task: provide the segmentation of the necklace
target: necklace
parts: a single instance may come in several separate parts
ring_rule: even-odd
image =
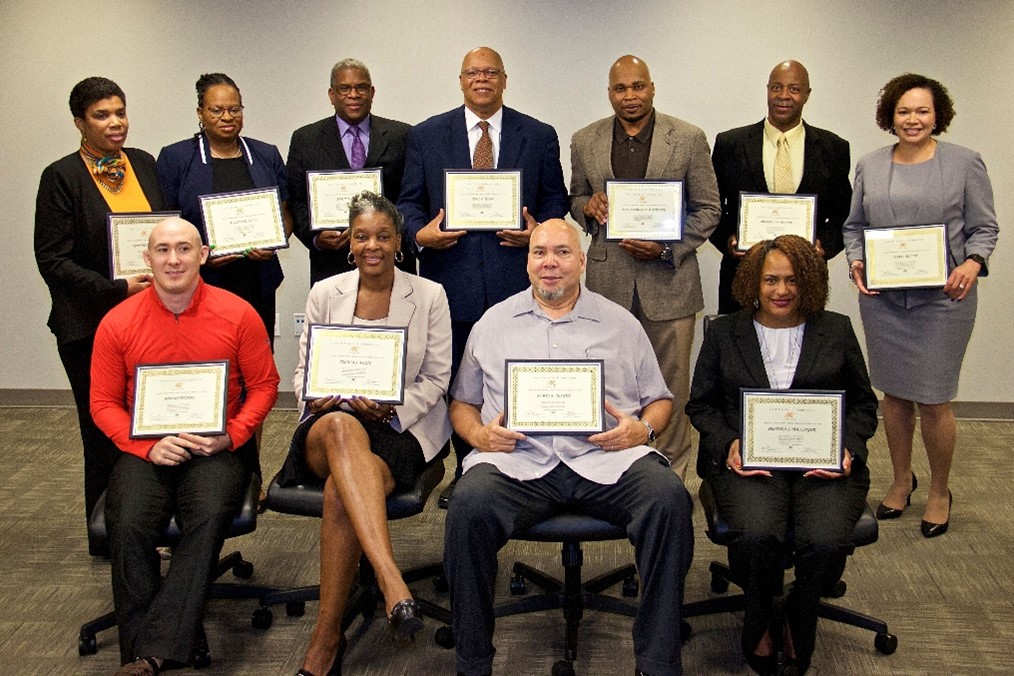
[[[227,154],[217,152],[214,147],[211,147],[211,157],[214,159],[235,159],[241,157],[242,153],[238,143],[237,143],[235,148]]]
[[[773,329],[762,325],[758,322],[754,321],[755,328],[760,342],[761,352],[771,389],[787,390],[791,385],[800,354],[805,323],[785,329]],[[769,345],[768,340],[769,332],[773,338],[774,345]]]
[[[83,139],[79,151],[99,185],[104,189],[113,194],[117,194],[121,191],[125,177],[126,160],[119,154],[112,156],[104,156],[89,146]]]

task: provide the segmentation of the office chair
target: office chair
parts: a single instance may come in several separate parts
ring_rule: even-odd
[[[442,481],[444,474],[444,459],[448,454],[450,445],[445,445],[437,456],[427,464],[411,490],[392,493],[386,500],[387,520],[399,520],[422,513],[430,494]],[[286,487],[278,484],[277,474],[268,487],[266,505],[269,509],[282,513],[320,518],[323,510],[323,481]],[[319,601],[319,584],[289,589],[273,590],[261,597],[261,605],[254,613],[251,626],[261,629],[268,629],[274,620],[271,605],[285,603],[287,616],[296,617],[304,615],[306,601]],[[359,614],[367,621],[375,615],[377,603],[383,600],[374,572],[364,555],[360,561],[360,579],[354,587],[342,620],[342,632],[346,630]],[[402,572],[403,580],[409,585],[425,579],[433,579],[436,592],[447,592],[447,582],[443,575],[442,561]],[[450,622],[449,610],[424,599],[415,598],[424,615],[443,623]]]
[[[898,638],[889,632],[887,623],[877,618],[832,604],[822,599],[819,608],[819,617],[874,632],[874,646],[881,654],[890,655],[897,650]],[[718,509],[709,485],[705,482],[701,484],[699,495],[707,523],[706,535],[715,544],[727,546],[730,539],[730,528]],[[722,596],[683,604],[683,618],[741,611],[745,608],[745,594]],[[727,565],[713,560],[709,568],[711,575],[711,590],[717,594],[723,594],[728,590],[730,582],[742,587],[744,583],[738,572]],[[868,504],[855,526],[853,537],[854,545],[858,547],[875,543],[878,538],[878,522]],[[826,598],[839,598],[845,594],[847,587],[844,580],[839,580],[833,589],[827,590]],[[791,567],[791,561],[786,561],[786,568]],[[780,609],[776,599],[776,613]],[[791,534],[788,542],[791,548]]]
[[[258,499],[260,494],[261,479],[256,473],[252,473],[246,489],[241,511],[234,517],[225,538],[230,538],[251,533],[256,529]],[[109,612],[83,624],[79,630],[78,647],[80,656],[95,654],[98,650],[97,633],[116,626],[115,612]],[[275,589],[271,587],[216,582],[212,584],[208,599],[247,599],[260,598]],[[103,493],[92,513],[88,526],[90,539],[108,555],[108,536],[105,519],[105,509],[106,493]],[[220,558],[214,576],[215,580],[231,570],[234,576],[241,579],[249,579],[253,574],[254,568],[251,562],[244,560],[240,552],[236,551]],[[197,670],[211,665],[211,657],[203,627],[199,632],[193,658],[193,665]],[[180,540],[181,534],[174,516],[158,538],[157,545],[161,547],[175,546]]]

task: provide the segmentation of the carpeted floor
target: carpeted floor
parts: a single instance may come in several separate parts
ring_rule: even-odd
[[[849,590],[841,604],[883,618],[900,640],[897,652],[889,657],[874,651],[872,633],[821,621],[812,674],[937,674],[1014,673],[1011,645],[1014,641],[1014,509],[1012,503],[1014,423],[960,421],[952,484],[954,503],[950,533],[936,540],[924,540],[918,532],[925,490],[915,492],[911,509],[900,520],[881,523],[880,542],[857,551],[844,574]],[[110,674],[119,666],[115,629],[100,634],[97,655],[78,657],[77,637],[79,624],[112,608],[108,562],[86,555],[80,449],[74,410],[54,408],[4,408],[0,416],[0,674]],[[250,627],[256,601],[213,601],[207,606],[206,627],[214,660],[208,674],[292,674],[300,667],[317,609],[310,603],[304,617],[292,619],[276,608],[273,626],[264,632]],[[317,576],[317,521],[267,512],[260,518],[256,533],[226,542],[226,552],[238,548],[256,566],[252,582],[283,587],[314,583]],[[436,623],[430,620],[414,645],[393,646],[381,622],[353,624],[344,673],[383,676],[454,673],[454,654],[433,644]],[[507,675],[550,674],[554,663],[562,657],[563,619],[557,611],[501,620],[497,625],[495,673]],[[577,672],[582,676],[632,674],[634,664],[629,619],[587,611],[581,628]],[[693,620],[694,633],[683,649],[684,671],[689,674],[749,674],[738,653],[740,617],[725,615]],[[435,508],[435,497],[423,515],[393,524],[394,549],[405,568],[440,557],[444,512]],[[708,561],[725,558],[724,550],[707,542],[699,509],[696,518],[696,559],[687,580],[687,601],[711,596]],[[559,574],[558,545],[512,542],[501,554],[501,593],[506,598],[509,563],[519,558]],[[292,411],[277,411],[271,414],[264,433],[263,467],[269,475],[279,467],[296,416]],[[630,561],[631,549],[625,541],[585,545],[586,578]],[[871,445],[872,503],[878,502],[889,482],[889,464],[882,430]],[[928,476],[925,453],[917,447],[915,469],[920,477]],[[446,603],[429,585],[421,585],[418,594]],[[688,486],[695,495],[698,483],[694,477]]]

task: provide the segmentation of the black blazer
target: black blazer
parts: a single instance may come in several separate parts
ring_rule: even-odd
[[[313,245],[314,234],[310,229],[306,177],[306,171],[351,169],[342,144],[335,115],[297,129],[292,135],[287,160],[288,204],[293,220],[293,232],[310,252],[311,284],[330,276],[353,269],[347,261],[348,247],[338,251],[320,251]],[[406,138],[410,127],[406,123],[370,115],[370,141],[365,168],[382,168],[382,184],[384,196],[396,204],[399,196],[405,163]],[[415,265],[410,248],[403,244],[403,252],[407,251],[409,258],[398,267],[414,273]]]
[[[740,388],[770,388],[752,318],[752,309],[714,319],[706,332],[695,370],[690,396],[686,411],[701,437],[696,471],[704,479],[718,474],[727,460],[728,446],[741,435]],[[868,455],[866,442],[875,433],[877,425],[877,399],[871,388],[866,365],[849,317],[825,310],[807,320],[797,368],[790,389],[845,390],[845,409],[844,440],[846,448],[853,453],[854,459],[866,463]]]
[[[830,260],[843,249],[842,225],[849,214],[852,190],[849,180],[850,162],[849,143],[831,132],[803,123],[805,130],[804,161],[803,173],[797,193],[817,195],[817,236],[823,246],[826,259]],[[722,208],[721,221],[709,239],[723,255],[727,255],[727,240],[737,229],[740,191],[768,193],[763,166],[764,120],[754,124],[722,132],[716,138],[712,160],[718,183]]]
[[[38,267],[50,291],[53,306],[47,323],[61,345],[93,336],[103,316],[127,294],[127,281],[110,279],[110,256],[107,223],[108,205],[81,158],[76,151],[48,166],[41,176],[36,205],[34,245]],[[164,206],[153,157],[141,149],[123,148],[153,212],[163,210]]]

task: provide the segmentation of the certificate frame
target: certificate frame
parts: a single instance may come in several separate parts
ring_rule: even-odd
[[[107,231],[109,247],[110,280],[124,279],[141,274],[151,274],[151,269],[143,260],[141,252],[147,245],[147,239],[151,229],[164,219],[181,216],[181,211],[160,211],[156,212],[114,212],[107,214]],[[138,246],[143,239],[144,245],[139,251]]]
[[[927,224],[890,227],[870,227],[862,229],[863,242],[864,282],[868,290],[907,290],[941,288],[946,284],[950,271],[947,229],[946,224]],[[895,268],[891,270],[891,264],[903,256],[924,268],[919,271],[913,271],[907,274]]]
[[[740,388],[741,437],[740,451],[743,469],[789,470],[804,471],[819,469],[841,473],[844,447],[845,390],[783,390]],[[826,434],[827,440],[814,439]]]
[[[207,244],[211,249],[210,258],[240,253],[250,248],[265,249],[280,249],[289,247],[283,223],[278,186],[240,191],[202,195],[198,196]],[[236,222],[242,215],[245,222],[241,225],[250,231],[237,236],[227,232],[237,226]],[[253,216],[244,216],[243,208],[254,210]],[[261,217],[266,218],[268,222],[248,222]]]
[[[441,229],[445,231],[480,231],[493,232],[505,230],[524,230],[522,197],[523,173],[520,169],[486,170],[445,169],[445,214]],[[497,205],[497,208],[479,209],[468,203],[469,189],[479,194],[489,188],[483,184],[496,185],[499,192],[494,191],[492,199],[509,200],[508,206]]]
[[[608,207],[605,237],[606,241],[619,241],[627,239],[674,243],[683,241],[684,213],[684,182],[680,180],[630,179],[611,179],[606,181],[605,189]]]
[[[343,230],[349,228],[348,213],[348,204],[353,196],[366,190],[379,194],[383,194],[382,168],[371,168],[358,170],[315,170],[306,172],[307,196],[307,204],[310,230],[316,232],[328,230]],[[326,200],[335,197],[332,189],[336,186],[327,184],[337,184],[338,200],[345,199],[345,207],[343,211],[340,205],[333,209],[325,207]]]
[[[551,360],[507,359],[505,363],[504,396],[504,427],[526,434],[595,434],[605,430],[604,384],[604,360],[598,359],[576,360]],[[571,376],[571,383],[587,388],[588,401],[578,403],[577,417],[569,419],[562,418],[559,410],[551,409],[539,415],[533,415],[530,409],[522,404],[522,399],[539,392],[538,397],[551,397],[556,400],[569,398],[568,393],[558,391],[560,376]],[[578,378],[583,378],[584,382],[574,382]]]
[[[134,371],[134,395],[131,410],[131,424],[130,439],[159,438],[184,432],[212,436],[225,434],[229,379],[229,360],[220,361],[157,363],[137,364]],[[169,410],[162,410],[159,406],[171,407],[166,394],[178,393],[178,397],[193,396],[192,390],[186,390],[185,380],[188,386],[211,388],[201,403],[199,418],[186,417],[189,413],[182,411],[174,420]]]
[[[808,240],[813,245],[816,241],[816,232],[818,196],[814,194],[783,194],[759,193],[740,191],[740,196],[737,223],[737,250],[746,251],[759,242],[771,239],[784,234],[794,234]],[[792,223],[782,230],[771,231],[765,228],[765,221],[777,217],[784,218],[781,213],[774,210],[780,207],[790,207],[795,211],[803,210],[803,214],[792,214],[793,216],[806,218],[802,224]]]
[[[329,396],[344,398],[363,396],[379,403],[404,404],[404,395],[408,329],[404,327],[390,327],[335,324],[310,324],[307,328],[307,342],[304,373],[302,400],[308,401]],[[359,384],[345,382],[329,383],[324,377],[327,372],[325,362],[338,347],[349,346],[350,354],[342,358],[346,360],[345,365],[361,369],[370,369],[375,365],[369,361],[378,351],[385,357],[384,350],[391,350],[389,363],[390,372],[376,376],[370,381]],[[359,348],[363,348],[364,355],[358,355]]]

